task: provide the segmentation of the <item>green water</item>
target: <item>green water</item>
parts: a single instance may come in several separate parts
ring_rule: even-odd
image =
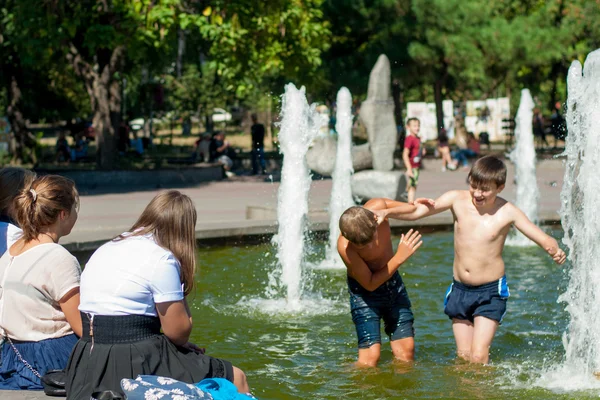
[[[384,339],[381,361],[377,369],[366,370],[353,367],[356,356],[356,337],[349,311],[344,270],[310,268],[304,312],[285,312],[283,300],[268,300],[267,285],[276,261],[272,245],[201,249],[199,255],[199,270],[197,292],[191,299],[194,316],[194,340],[212,355],[229,360],[246,372],[254,394],[260,399],[333,399],[346,398],[369,399],[421,399],[436,398],[459,399],[572,399],[599,397],[600,391],[557,393],[542,388],[536,382],[545,369],[560,362],[564,354],[561,338],[569,319],[563,305],[556,300],[566,287],[565,268],[557,266],[540,248],[506,248],[504,253],[511,296],[504,322],[497,334],[491,350],[492,366],[475,367],[456,360],[450,322],[443,312],[443,298],[452,276],[451,270],[453,250],[451,233],[426,234],[422,248],[402,269],[401,273],[412,301],[415,318],[416,362],[410,367],[393,361],[388,341]],[[309,265],[324,258],[324,243],[316,241],[309,245]],[[282,296],[275,291],[275,299]]]

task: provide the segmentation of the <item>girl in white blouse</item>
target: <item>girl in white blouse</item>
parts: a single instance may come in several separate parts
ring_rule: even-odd
[[[86,264],[81,281],[81,312],[83,324],[83,335],[73,351],[67,370],[67,399],[89,399],[92,394],[105,391],[121,392],[120,383],[123,378],[135,378],[139,375],[154,375],[173,378],[188,383],[196,383],[205,378],[220,377],[232,381],[240,392],[249,392],[245,374],[227,361],[205,355],[204,350],[189,342],[193,320],[185,297],[193,291],[195,267],[195,238],[196,210],[190,198],[174,189],[160,193],[150,202],[132,228],[98,249]]]
[[[48,175],[34,180],[30,186],[26,186],[14,200],[13,207],[16,220],[22,230],[22,236],[0,257],[0,326],[4,340],[1,351],[2,361],[0,368],[0,389],[42,389],[41,378],[48,370],[65,368],[72,349],[77,341],[75,334],[81,335],[81,319],[78,311],[80,270],[79,263],[68,251],[58,244],[60,238],[69,234],[77,219],[78,194],[73,181],[57,175]]]

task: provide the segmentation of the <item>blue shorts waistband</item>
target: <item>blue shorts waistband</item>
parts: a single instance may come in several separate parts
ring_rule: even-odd
[[[480,285],[470,285],[460,282],[453,278],[453,284],[456,288],[468,291],[486,291],[492,289],[498,289],[506,285],[506,275],[497,280],[487,283]]]

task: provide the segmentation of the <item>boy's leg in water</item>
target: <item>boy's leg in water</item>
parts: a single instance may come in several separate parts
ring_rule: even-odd
[[[356,364],[357,366],[372,367],[376,367],[380,357],[381,347],[381,343],[377,343],[367,348],[358,348],[358,360]]]
[[[395,358],[401,361],[414,361],[414,353],[415,345],[413,336],[406,338],[395,340],[390,342],[393,354]]]
[[[470,357],[471,362],[476,363],[487,364],[489,361],[489,352],[494,336],[499,325],[499,322],[482,316],[476,316],[474,320],[474,327],[473,334]]]
[[[457,348],[457,355],[461,358],[470,361],[471,357],[471,350],[473,341],[474,331],[474,324],[467,320],[452,318],[452,326]]]

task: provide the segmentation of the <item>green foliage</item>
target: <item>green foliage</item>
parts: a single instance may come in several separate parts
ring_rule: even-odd
[[[332,100],[339,86],[348,86],[354,95],[362,97],[366,94],[369,73],[379,54],[384,53],[390,59],[393,78],[402,81],[407,101],[433,101],[433,82],[440,79],[444,84],[444,97],[459,100],[516,94],[522,87],[529,87],[544,107],[555,100],[564,101],[566,72],[571,61],[575,59],[582,61],[586,54],[600,46],[600,8],[597,1],[575,0],[500,0],[492,2],[481,0],[362,0],[349,3],[339,0],[327,0],[324,4],[325,18],[331,22],[332,46],[324,55],[323,65],[328,70],[321,74],[320,92]]]
[[[340,87],[345,86],[355,95],[360,96],[366,94],[369,74],[380,54],[386,54],[390,60],[393,75],[408,84],[418,80],[418,76],[413,69],[407,49],[414,23],[414,19],[410,12],[411,0],[363,0],[350,2],[343,0],[326,0],[323,5],[325,19],[329,21],[332,34],[331,46],[323,55],[322,70],[317,74],[316,89],[322,97],[333,101]]]
[[[124,49],[122,62],[110,70],[110,76],[102,84],[107,92],[111,83],[128,85],[120,88],[125,95],[124,107],[131,117],[175,111],[180,117],[192,112],[200,116],[210,115],[213,108],[242,103],[274,108],[284,84],[289,81],[305,85],[315,101],[333,100],[338,89],[346,85],[356,97],[365,97],[370,69],[383,52],[391,61],[392,77],[402,83],[406,100],[433,101],[433,82],[443,81],[444,97],[461,100],[511,94],[514,100],[520,88],[529,87],[544,107],[556,100],[564,101],[566,93],[565,76],[571,60],[583,60],[586,54],[600,45],[600,13],[597,0],[414,0],[223,0],[203,1],[181,0],[94,0],[68,1],[6,0],[0,4],[0,114],[5,110],[8,100],[7,82],[9,71],[20,71],[23,113],[30,120],[57,120],[89,115],[97,110],[91,88],[98,87],[91,84],[75,66],[75,56],[100,75],[119,47]],[[164,105],[156,101],[156,92],[165,89]],[[185,46],[179,48],[182,29],[185,33]]]

